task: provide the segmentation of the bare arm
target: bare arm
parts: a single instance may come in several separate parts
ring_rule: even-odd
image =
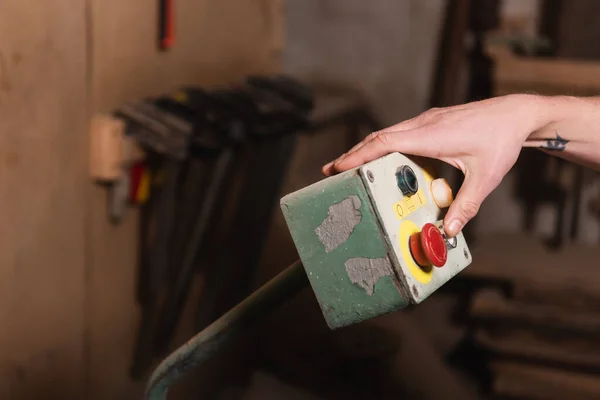
[[[477,213],[483,201],[499,184],[515,163],[522,147],[537,147],[547,152],[589,167],[600,169],[600,97],[581,98],[564,96],[548,97],[532,95],[508,95],[447,108],[429,110],[418,116],[370,135],[348,152],[323,167],[323,174],[330,175],[350,169],[394,151],[412,155],[439,159],[461,170],[465,175],[465,180],[446,216],[444,223],[446,232],[455,236]]]
[[[562,96],[558,97],[541,97],[537,99],[543,104],[542,125],[529,135],[523,145],[525,147],[537,147],[549,153],[592,168],[600,170],[600,97],[592,97],[582,98]]]

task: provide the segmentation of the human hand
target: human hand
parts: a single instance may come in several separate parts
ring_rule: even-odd
[[[444,220],[444,229],[449,236],[455,236],[477,214],[484,199],[497,187],[516,161],[524,143],[531,133],[542,128],[545,120],[541,117],[543,113],[538,96],[530,95],[508,95],[446,108],[431,109],[414,118],[371,134],[348,152],[323,167],[322,171],[327,176],[354,168],[392,152],[399,152],[404,154],[438,159],[459,169],[465,174],[465,180],[448,211]]]

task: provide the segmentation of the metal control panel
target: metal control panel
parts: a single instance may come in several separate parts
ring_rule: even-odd
[[[392,261],[400,280],[412,303],[419,303],[425,299],[471,263],[471,255],[462,233],[450,239],[445,236],[441,219],[444,210],[439,206],[450,205],[445,190],[452,192],[445,182],[438,186],[439,196],[447,198],[436,199],[432,190],[435,180],[425,170],[405,156],[398,153],[394,153],[363,166],[359,169],[381,226],[384,231],[387,244],[391,250]],[[446,249],[446,256],[442,265],[421,265],[415,257],[410,245],[411,236],[418,235],[428,223],[434,224],[439,230]],[[439,179],[436,183],[441,183]]]
[[[333,329],[352,324],[403,308],[410,304],[420,303],[472,262],[471,255],[462,233],[451,239],[444,234],[441,218],[444,211],[452,202],[452,191],[444,179],[436,179],[414,162],[402,154],[392,153],[362,166],[322,180],[282,198],[281,207],[295,245],[328,325]]]

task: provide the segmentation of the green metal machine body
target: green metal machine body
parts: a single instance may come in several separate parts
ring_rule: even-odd
[[[422,301],[471,263],[471,255],[462,234],[450,239],[443,232],[441,217],[444,208],[449,204],[443,190],[450,190],[445,181],[432,178],[425,170],[408,158],[398,153],[393,153],[355,169],[325,179],[288,195],[281,199],[282,211],[310,283],[330,328],[335,329],[391,312]],[[425,247],[425,253],[436,260],[432,263],[423,257],[422,243]],[[429,229],[426,236],[422,233],[433,225],[438,229]]]

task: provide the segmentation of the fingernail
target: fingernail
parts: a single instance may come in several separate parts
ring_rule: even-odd
[[[323,171],[327,171],[334,163],[334,161],[332,161],[328,163],[323,166],[322,169]]]
[[[456,219],[453,219],[448,225],[448,230],[449,230],[448,234],[452,236],[454,236],[458,234],[462,227],[462,225],[460,221]]]

